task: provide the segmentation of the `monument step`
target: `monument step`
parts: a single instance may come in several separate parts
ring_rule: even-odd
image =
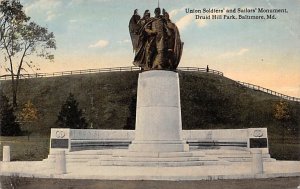
[[[65,158],[68,159],[95,159],[99,158],[99,155],[80,155],[74,154],[70,155],[69,154],[65,155]],[[49,155],[48,158],[53,159],[57,158],[56,157],[55,155]],[[105,156],[104,154],[103,156]],[[108,154],[107,156],[109,156]]]
[[[101,161],[97,162],[90,162],[89,166],[137,166],[156,167],[173,167],[192,166],[196,166],[215,165],[225,165],[228,163],[219,161],[221,162],[216,161],[210,162],[212,161],[194,161],[176,162],[145,162],[119,161]]]
[[[249,155],[252,154],[248,151],[231,150],[224,150],[221,149],[217,150],[202,150],[202,152],[206,155],[217,155],[232,154],[245,154]]]
[[[219,159],[222,159],[229,162],[252,162],[253,160],[253,158],[251,157],[247,158],[249,157],[238,158],[240,157],[224,157]],[[263,162],[272,162],[276,161],[275,159],[271,158],[263,158]]]
[[[80,146],[75,146],[75,147],[73,146],[71,147],[72,151],[77,151],[92,150],[102,150],[117,149],[126,149],[129,147],[127,146],[108,146],[110,145],[106,146],[96,146],[98,145],[92,146],[87,146],[84,145]]]
[[[248,158],[250,157],[242,157],[244,158],[236,157],[223,157],[219,159],[222,159],[229,162],[251,162],[252,161],[252,157]]]
[[[83,155],[108,155],[113,153],[113,150],[111,149],[105,149],[103,150],[84,150],[76,151],[66,152],[66,154],[70,154]]]
[[[112,153],[116,151],[116,150],[112,149],[105,149],[101,150],[88,150],[72,151],[65,151],[65,154],[68,155],[80,155],[78,156],[83,155],[112,155]],[[54,156],[56,155],[56,151],[54,150],[50,152],[49,156]],[[119,151],[125,151],[123,150],[118,150]]]
[[[278,161],[276,159],[272,158],[263,158],[263,161],[266,162],[273,162]]]
[[[211,155],[209,156],[214,156],[220,158],[252,158],[252,155],[248,154],[224,154],[220,155]]]
[[[251,158],[254,156],[251,154],[238,154],[232,153],[234,154],[229,154],[213,155],[209,155],[211,156],[215,156],[219,158]],[[265,158],[270,158],[270,155],[268,154],[262,154],[262,157]]]
[[[192,157],[193,155],[193,153],[189,152],[138,152],[118,151],[113,153],[113,157],[148,157],[159,158],[176,157]]]
[[[79,160],[88,161],[98,159],[101,157],[99,156],[104,157],[111,158],[111,155],[89,155],[79,154],[81,155],[75,154],[68,154],[65,156],[66,160],[66,161],[70,161],[75,160],[73,161]],[[56,156],[54,155],[48,155],[48,159],[51,160],[51,159],[55,160]]]
[[[135,162],[177,162],[194,161],[201,161],[201,158],[197,157],[170,157],[164,158],[146,157],[100,157],[99,161],[118,161]],[[211,160],[214,161],[216,160]]]
[[[87,163],[92,160],[90,159],[66,159],[66,162],[67,164],[72,163]]]

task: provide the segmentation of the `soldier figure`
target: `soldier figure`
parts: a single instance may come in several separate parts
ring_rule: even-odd
[[[166,35],[167,37],[166,29],[166,25],[165,21],[161,15],[161,11],[160,8],[156,8],[154,12],[155,14],[155,16],[151,25],[151,29],[146,29],[146,32],[149,34],[154,36],[153,40],[153,46],[151,54],[152,54],[151,57],[153,56],[154,57],[153,62],[152,69],[164,69],[166,66],[166,52],[165,54],[166,48]]]
[[[178,30],[175,24],[170,21],[168,14],[164,9],[162,16],[161,14],[161,8],[156,8],[154,12],[156,17],[151,18],[148,10],[145,11],[143,18],[138,21],[135,19],[131,19],[129,25],[130,34],[132,39],[133,48],[135,52],[134,65],[141,67],[143,71],[144,70],[156,69],[175,70],[177,67],[181,56],[183,43],[181,42]],[[135,33],[131,32],[133,29],[131,28],[139,28],[139,32]]]

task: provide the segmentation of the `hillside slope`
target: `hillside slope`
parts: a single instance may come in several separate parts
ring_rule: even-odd
[[[55,123],[57,116],[62,104],[66,99],[69,93],[73,93],[84,113],[91,127],[105,129],[115,129],[134,128],[134,124],[136,100],[138,72],[116,72],[80,75],[48,78],[30,79],[21,80],[18,98],[19,109],[21,109],[29,99],[38,110],[38,125],[43,128],[43,132],[49,132],[47,128],[56,127]],[[274,105],[279,102],[280,98],[262,92],[249,89],[238,84],[234,81],[222,76],[199,72],[183,72],[179,72],[180,80],[183,129],[226,128],[269,127],[270,131],[275,131],[279,123],[274,119]],[[291,123],[296,130],[300,124],[300,104],[296,102],[288,102],[291,115]],[[6,95],[10,96],[10,81],[1,81],[1,87]]]
[[[109,129],[134,129],[137,88],[138,71],[131,72],[115,72],[45,78],[21,80],[18,98],[19,110],[23,107],[26,102],[30,100],[38,110],[38,121],[29,123],[23,123],[22,128],[33,133],[45,134],[49,134],[51,127],[56,127],[55,123],[62,104],[66,99],[69,93],[73,93],[84,113],[84,115],[88,121],[90,128]],[[201,72],[189,72],[179,71],[180,80],[181,94],[182,117],[183,129],[208,129],[231,128],[267,127],[270,137],[270,141],[275,142],[282,139],[282,134],[284,131],[286,137],[285,142],[292,139],[292,143],[298,142],[300,122],[300,103],[287,101],[290,113],[290,121],[287,123],[288,127],[284,129],[281,123],[274,118],[274,108],[276,103],[280,102],[280,98],[258,91],[246,88],[225,77]],[[10,81],[1,81],[1,87],[5,94],[10,95]]]

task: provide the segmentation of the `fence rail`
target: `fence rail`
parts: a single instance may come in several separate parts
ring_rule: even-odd
[[[280,97],[287,100],[293,101],[300,102],[300,98],[293,97],[286,95],[277,92],[260,86],[251,84],[249,83],[239,81],[235,81],[239,84],[243,86],[254,90],[263,92],[276,96]]]
[[[132,66],[134,67],[121,67],[105,68],[93,69],[79,70],[67,71],[59,72],[47,73],[25,74],[20,75],[20,79],[40,78],[49,77],[55,77],[73,75],[89,74],[93,73],[110,72],[134,71],[138,71],[141,70],[140,67],[136,67]],[[239,81],[235,81],[239,84],[245,87],[247,87],[251,89],[260,91],[286,99],[288,100],[300,102],[300,98],[293,97],[279,93],[275,91],[262,87],[248,83]],[[216,70],[204,68],[192,67],[178,67],[177,70],[184,71],[188,71],[205,72],[218,75],[223,76],[223,72]],[[2,75],[1,77],[0,75],[0,80],[9,80],[13,77],[10,75]]]
[[[21,74],[19,79],[26,79],[35,78],[54,77],[64,76],[73,75],[77,75],[95,73],[106,72],[110,72],[129,71],[137,71],[141,69],[138,67],[115,67],[113,68],[107,68],[93,69],[79,70],[65,71],[61,72],[45,73],[27,74]],[[9,80],[13,77],[10,75],[2,75],[1,77],[0,75],[0,80]],[[14,76],[15,78],[17,77],[15,76]]]
[[[137,71],[141,70],[140,67],[114,67],[112,68],[108,68],[92,69],[80,70],[66,71],[60,72],[46,73],[26,74],[21,74],[19,79],[42,78],[45,77],[56,77],[60,76],[77,75],[94,73],[107,72],[112,72],[131,71]],[[223,76],[223,73],[219,71],[211,69],[210,68],[207,72],[206,68],[188,67],[178,67],[177,71],[178,70],[185,71],[195,71],[206,72]],[[13,77],[10,75],[2,75],[1,77],[0,75],[0,80],[9,80]],[[14,76],[15,78],[17,77],[15,76]]]
[[[206,72],[218,75],[223,76],[223,72],[221,72],[217,70],[209,69],[205,68],[191,67],[178,67],[177,70],[186,71],[193,71]]]

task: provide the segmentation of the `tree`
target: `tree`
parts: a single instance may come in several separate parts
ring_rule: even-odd
[[[36,108],[30,100],[28,100],[26,104],[24,106],[19,114],[19,117],[18,117],[22,124],[23,134],[26,134],[28,138],[28,142],[29,141],[31,133],[32,133],[29,129],[25,130],[26,126],[33,126],[33,125],[38,119],[38,112]]]
[[[86,122],[85,118],[82,115],[82,110],[78,108],[78,104],[79,104],[75,99],[73,94],[71,92],[66,100],[66,101],[62,106],[58,116],[58,118],[56,122],[57,123],[59,127],[63,128],[82,129],[86,129],[88,125]]]
[[[0,135],[3,136],[16,136],[21,134],[21,131],[19,123],[16,121],[16,117],[14,114],[14,110],[10,103],[9,102],[8,98],[5,95],[1,94],[0,97],[0,115],[1,123],[0,128],[1,130]]]
[[[275,118],[280,121],[287,121],[290,117],[289,112],[289,108],[287,103],[281,100],[281,101],[276,104],[275,103],[274,116]]]
[[[15,0],[5,0],[0,3],[1,19],[1,49],[5,55],[4,60],[9,64],[4,68],[11,74],[13,102],[13,106],[17,108],[17,97],[19,81],[21,75],[21,71],[25,70],[26,71],[25,67],[33,68],[35,63],[30,59],[31,55],[35,55],[46,59],[53,60],[54,58],[53,54],[51,53],[51,49],[56,49],[56,44],[54,35],[52,32],[48,32],[48,29],[40,26],[33,22],[29,22],[30,18],[25,15],[23,8],[19,1]]]
[[[137,103],[136,95],[133,95],[131,99],[131,102],[129,106],[129,116],[127,118],[126,125],[122,128],[125,130],[133,130],[135,129],[136,109],[136,101]]]
[[[19,1],[13,0],[12,1],[8,0],[2,0],[0,6],[0,47],[3,48],[4,41],[5,39],[10,37],[8,34],[9,32],[12,28],[12,23],[19,24],[29,20],[29,17],[27,17],[22,9],[23,7],[20,3]]]
[[[36,121],[38,118],[38,112],[36,108],[29,99],[28,101],[24,106],[20,114],[20,116],[21,120],[25,122],[29,122]]]
[[[290,111],[289,107],[287,103],[282,100],[275,104],[274,111],[274,115],[275,119],[279,121],[281,124],[283,130],[282,135],[282,140],[284,144],[285,136],[285,130],[288,129],[288,125],[287,123],[290,119]]]

